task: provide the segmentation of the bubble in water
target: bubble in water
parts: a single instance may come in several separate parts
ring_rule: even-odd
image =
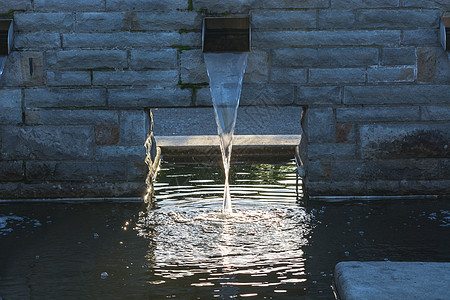
[[[107,272],[102,272],[101,275],[101,279],[105,279],[109,276]]]

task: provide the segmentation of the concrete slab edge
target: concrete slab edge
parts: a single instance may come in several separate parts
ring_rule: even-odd
[[[393,195],[371,196],[350,196],[352,195],[346,196],[313,196],[309,195],[309,200],[315,201],[332,202],[339,202],[362,201],[372,201],[395,200],[422,200],[426,199],[431,200],[446,199],[450,199],[450,195]]]

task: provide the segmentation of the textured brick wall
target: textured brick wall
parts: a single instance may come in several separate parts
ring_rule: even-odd
[[[216,15],[249,14],[252,20],[252,48],[244,81],[241,105],[274,105],[274,114],[277,106],[295,105],[304,107],[302,157],[306,170],[305,182],[311,195],[400,194],[450,193],[449,157],[450,89],[450,64],[448,55],[440,47],[438,37],[438,20],[450,7],[449,0],[227,0],[223,1],[191,0],[156,1],[152,0],[0,0],[0,14],[15,17],[15,49],[8,58],[6,69],[0,81],[0,198],[37,197],[134,196],[143,194],[145,174],[143,143],[148,129],[145,108],[211,106],[206,72],[201,53],[201,23],[204,16]]]

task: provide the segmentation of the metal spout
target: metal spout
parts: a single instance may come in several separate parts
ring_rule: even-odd
[[[0,20],[0,80],[6,63],[7,57],[7,55],[9,55],[12,49],[13,45],[13,37],[14,39],[13,32],[14,34],[13,27],[13,20],[9,19],[2,19],[4,20]]]
[[[203,20],[202,41],[202,48],[203,52],[250,52],[251,46],[251,34],[250,17],[208,17]]]

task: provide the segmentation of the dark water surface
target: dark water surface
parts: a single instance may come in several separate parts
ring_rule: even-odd
[[[331,287],[334,267],[337,262],[345,260],[434,261],[450,262],[450,202],[443,200],[386,201],[335,203],[315,202],[301,203],[296,200],[294,163],[282,165],[231,165],[231,190],[234,214],[230,217],[221,215],[223,184],[223,171],[220,167],[199,165],[162,165],[156,186],[156,203],[149,212],[144,204],[122,203],[69,204],[39,204],[21,203],[0,205],[0,299],[186,299],[239,298],[262,299],[334,299]]]

